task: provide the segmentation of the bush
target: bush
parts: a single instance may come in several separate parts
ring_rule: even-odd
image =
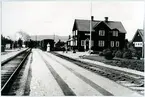
[[[105,55],[107,51],[111,50],[109,49],[104,49],[103,51],[103,55]]]
[[[112,55],[115,56],[115,55],[117,51],[118,50],[113,50],[113,51]]]
[[[109,49],[105,49],[104,51],[103,49],[103,54],[105,57],[105,58],[109,60],[113,59],[114,56],[113,55],[111,50]]]
[[[132,54],[131,51],[126,51],[125,53],[124,51],[123,58],[131,59],[132,58]]]
[[[142,55],[141,51],[137,51],[136,56],[138,60],[142,57]]]
[[[137,54],[133,52],[132,53],[132,57],[137,57]]]
[[[121,58],[123,57],[123,51],[122,53],[119,49],[115,54],[116,57]]]
[[[103,52],[99,52],[99,56],[103,56]]]

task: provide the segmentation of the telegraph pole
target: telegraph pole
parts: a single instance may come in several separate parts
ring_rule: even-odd
[[[91,50],[92,44],[91,42],[92,38],[91,40],[92,32],[92,2],[91,0],[91,4],[90,13],[91,17],[90,18],[90,39],[89,46],[89,50]]]
[[[54,34],[54,48],[55,46],[55,32]]]

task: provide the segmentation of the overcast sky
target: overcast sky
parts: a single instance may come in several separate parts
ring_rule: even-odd
[[[12,35],[18,31],[22,30],[22,31],[26,32],[31,35],[51,35],[55,33],[57,35],[66,36],[70,34],[71,33],[75,18],[76,19],[90,19],[91,12],[90,7],[91,4],[90,1],[38,1],[20,1],[22,2],[16,1],[12,1],[14,2],[2,2],[2,32],[5,36]],[[127,39],[131,40],[134,34],[138,28],[143,30],[144,9],[144,5],[145,5],[143,1],[123,1],[125,2],[121,1],[116,2],[112,1],[105,2],[93,1],[92,4],[92,16],[93,14],[95,20],[104,20],[104,17],[109,17],[109,20],[114,21],[121,21],[127,32],[126,37]]]

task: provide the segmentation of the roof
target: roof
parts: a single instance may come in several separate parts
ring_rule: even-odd
[[[126,31],[123,26],[121,22],[116,21],[112,21],[104,22],[106,21],[93,20],[92,23],[92,31],[94,31],[94,29],[93,28],[100,24],[102,22],[108,26],[109,28],[113,30],[113,29],[117,29],[122,33],[126,33]],[[78,30],[81,31],[90,31],[90,20],[86,20],[76,19],[75,22]]]
[[[141,36],[143,40],[143,35],[144,33],[143,29],[138,29],[137,31]]]
[[[134,39],[137,34],[138,33],[139,33],[143,41],[144,39],[144,35],[143,37],[144,33],[144,30],[142,29],[137,29],[136,33],[135,33],[133,38],[132,41],[132,43]]]

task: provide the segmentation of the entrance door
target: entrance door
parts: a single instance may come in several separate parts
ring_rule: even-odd
[[[90,50],[89,49],[89,42],[90,41],[86,40],[86,51]]]

